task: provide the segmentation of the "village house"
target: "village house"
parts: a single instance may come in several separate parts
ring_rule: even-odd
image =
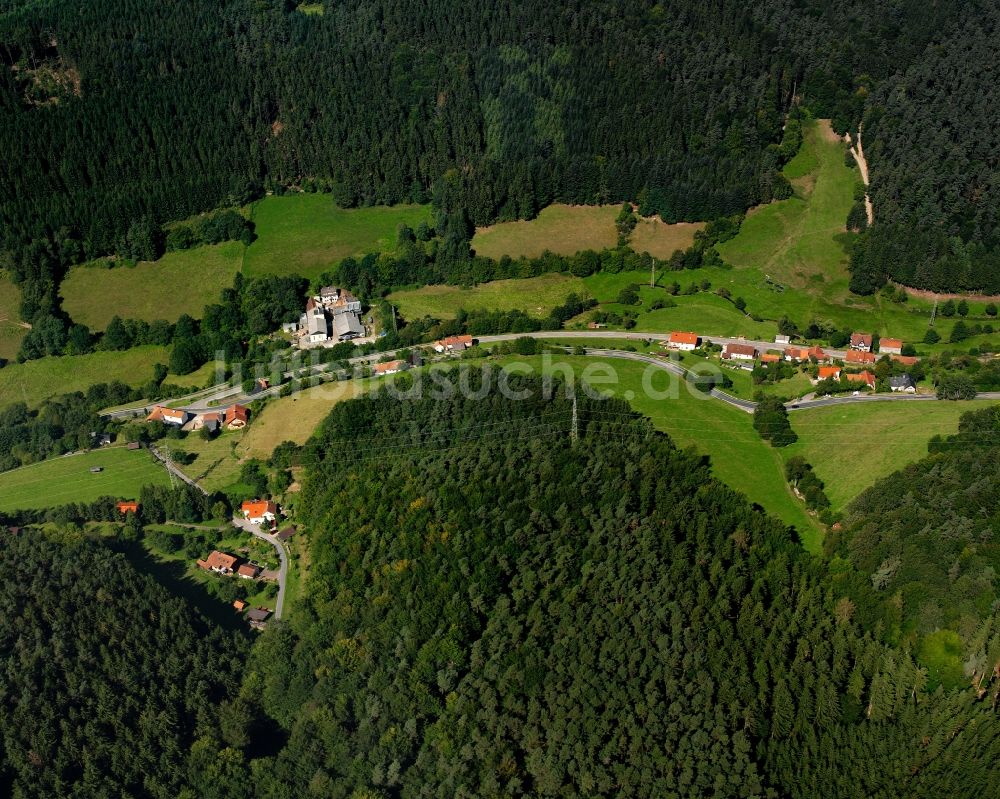
[[[607,326],[606,323],[601,323],[594,321],[589,321],[587,327],[592,330],[603,329]]]
[[[786,361],[797,362],[807,361],[809,358],[809,349],[801,347],[789,347],[784,350],[784,357]]]
[[[873,338],[872,334],[855,332],[851,334],[850,343],[850,349],[865,352],[870,352],[872,348]]]
[[[136,501],[127,501],[123,500],[116,503],[116,508],[119,513],[123,515],[130,513],[136,514],[139,509],[139,503]]]
[[[330,338],[330,326],[324,309],[315,305],[310,307],[308,303],[306,313],[300,318],[300,323],[305,339],[308,343],[320,343]]]
[[[879,344],[879,352],[882,354],[897,355],[901,355],[901,351],[904,343],[899,339],[891,338],[881,338]]]
[[[282,332],[294,334],[299,330],[299,325],[298,321],[288,321],[282,323]]]
[[[788,345],[790,342],[790,336],[778,334],[775,338],[775,343],[779,345]]]
[[[232,604],[236,611],[242,613],[246,608],[248,604],[244,601],[239,599],[235,599]]]
[[[839,380],[842,372],[841,367],[837,366],[820,366],[818,370],[817,381],[827,380],[825,379]]]
[[[294,536],[296,532],[294,525],[289,525],[277,533],[276,537],[279,541],[286,542]]]
[[[761,363],[777,363],[781,361],[781,355],[774,353],[769,352],[767,353],[763,353],[760,358]]]
[[[891,361],[902,364],[906,366],[913,366],[919,362],[919,358],[915,356],[891,355]]]
[[[189,420],[190,415],[187,411],[180,409],[173,409],[157,405],[147,417],[146,422],[159,421],[181,427]]]
[[[911,394],[916,392],[916,385],[912,377],[907,374],[890,376],[889,381],[890,388],[892,392],[907,393]]]
[[[394,374],[406,369],[409,366],[405,360],[392,360],[392,361],[376,364],[373,369],[374,376],[381,376]]]
[[[858,383],[863,383],[870,389],[874,390],[876,386],[876,379],[874,374],[866,370],[856,374],[847,374],[846,379],[851,382]]]
[[[205,560],[197,560],[198,567],[204,570],[226,575],[232,574],[238,559],[234,556],[214,549]]]
[[[876,362],[877,358],[876,354],[870,351],[852,350],[848,350],[845,356],[845,363],[850,364],[872,364]]]
[[[470,335],[458,335],[442,339],[434,343],[434,350],[439,353],[458,351],[463,351],[473,346],[473,337]]]
[[[358,313],[351,311],[346,308],[338,308],[334,310],[332,319],[333,329],[333,337],[342,342],[350,340],[364,335],[364,328],[362,324]]]
[[[240,565],[237,571],[238,576],[243,579],[248,579],[252,580],[257,578],[261,571],[260,567],[250,563],[245,563]]]
[[[334,339],[338,341],[347,341],[364,335],[365,330],[360,318],[361,302],[347,290],[332,286],[323,286],[318,294],[306,301],[305,312],[300,318],[296,327],[305,344],[318,344]]]
[[[277,506],[273,501],[267,500],[247,500],[242,503],[241,507],[241,511],[245,519],[254,524],[273,523],[277,515]]]
[[[673,331],[670,335],[668,346],[673,349],[685,351],[690,351],[696,349],[700,342],[700,338],[696,333]]]
[[[758,354],[757,350],[751,345],[730,343],[724,346],[722,354],[723,359],[731,360],[752,361],[756,359]]]
[[[271,611],[265,608],[257,607],[247,612],[246,617],[252,628],[257,629],[263,629],[266,625],[266,620],[270,617]]]
[[[208,429],[213,433],[219,430],[222,424],[223,416],[222,412],[208,412],[197,414],[184,428],[185,430],[194,431],[198,431],[204,428]]]
[[[246,406],[235,404],[225,410],[224,417],[224,424],[225,428],[230,430],[241,429],[247,426],[249,418],[249,410]]]

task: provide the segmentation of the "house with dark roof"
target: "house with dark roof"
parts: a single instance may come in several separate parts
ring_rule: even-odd
[[[752,345],[735,343],[729,343],[724,346],[721,358],[729,360],[736,360],[751,361],[757,359],[758,351]]]
[[[281,530],[276,534],[276,538],[280,541],[285,542],[295,535],[296,529],[293,525],[289,525]]]
[[[916,393],[916,384],[912,377],[908,374],[889,376],[889,384],[892,392],[905,393]]]

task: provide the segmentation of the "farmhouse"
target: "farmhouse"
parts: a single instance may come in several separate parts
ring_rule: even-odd
[[[207,412],[196,415],[185,427],[184,430],[197,431],[206,428],[213,432],[219,430],[223,421],[223,414],[220,412]]]
[[[139,507],[139,503],[136,501],[123,501],[116,502],[116,510],[123,515],[130,513],[137,514]]]
[[[889,381],[890,388],[892,392],[909,393],[916,393],[916,385],[912,377],[906,373],[902,375],[890,376]]]
[[[374,375],[379,376],[388,375],[397,373],[406,369],[408,365],[406,361],[402,360],[394,360],[388,362],[376,364],[373,369]]]
[[[173,425],[182,426],[187,422],[190,416],[186,410],[173,409],[157,405],[147,417],[146,422],[159,421]]]
[[[697,334],[688,332],[680,332],[674,331],[670,335],[668,346],[674,349],[686,351],[696,350],[701,340]]]
[[[839,380],[841,375],[841,368],[838,366],[820,366],[818,371],[817,380],[824,380],[828,379]]]
[[[781,359],[781,355],[774,353],[769,353],[763,353],[760,357],[761,363],[778,363]]]
[[[241,429],[247,426],[249,418],[249,409],[245,406],[234,404],[225,410],[224,419],[224,424],[225,428],[230,430]]]
[[[879,343],[879,352],[882,354],[901,355],[903,343],[901,340],[893,338],[882,338]]]
[[[434,348],[436,352],[440,353],[456,351],[462,351],[469,348],[473,345],[473,337],[470,335],[458,335],[442,339],[434,343]]]
[[[261,524],[265,522],[273,522],[277,514],[277,506],[273,501],[267,500],[247,500],[242,503],[241,508],[244,518],[254,524]]]
[[[875,375],[866,370],[856,374],[847,374],[846,379],[851,382],[864,383],[869,388],[874,390],[876,386],[876,380]]]
[[[314,306],[311,309],[307,303],[307,310],[300,320],[300,325],[303,331],[305,339],[308,343],[319,343],[330,339],[330,326],[325,312],[323,308]]]
[[[346,341],[364,335],[364,328],[357,313],[343,308],[338,308],[334,313],[332,318],[333,330],[333,337],[338,339],[338,341]]]
[[[848,364],[871,364],[875,363],[877,359],[875,353],[865,350],[852,350],[846,352],[845,362]]]
[[[758,354],[757,350],[752,345],[728,343],[724,348],[722,354],[722,359],[728,359],[748,361],[755,360]]]
[[[796,362],[805,361],[809,359],[809,348],[793,347],[789,347],[784,350],[784,360]]]
[[[256,579],[261,570],[258,566],[250,563],[245,563],[240,565],[237,571],[238,576],[243,579]]]
[[[197,565],[204,570],[226,575],[232,574],[237,560],[235,556],[215,550],[204,560],[198,560]]]
[[[850,343],[850,349],[865,352],[871,352],[873,339],[872,334],[855,332],[851,334]]]

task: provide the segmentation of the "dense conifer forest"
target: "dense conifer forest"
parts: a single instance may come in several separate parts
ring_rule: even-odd
[[[942,643],[948,642],[951,652],[942,662],[941,679],[977,685],[1000,665],[1000,634],[995,617],[1000,590],[997,580],[1000,552],[996,535],[1000,528],[997,498],[1000,487],[1000,414],[995,407],[964,414],[957,435],[932,439],[928,457],[882,480],[854,501],[842,531],[831,533],[824,544],[834,560],[838,589],[856,605],[856,618],[870,629],[877,629],[887,641],[920,650],[930,659],[941,656]]]
[[[216,629],[148,577],[134,570],[124,557],[75,534],[58,543],[38,534],[10,536],[5,531],[0,555],[0,794],[11,797],[175,797],[192,781],[189,769],[200,770],[197,752],[221,748],[220,711],[232,700],[248,642]]]
[[[790,153],[780,145],[785,115],[796,102],[833,119],[838,133],[855,132],[863,119],[877,220],[854,254],[855,290],[870,291],[889,277],[921,287],[998,289],[997,125],[991,125],[992,55],[999,13],[993,4],[902,0],[839,3],[807,2],[631,3],[448,2],[431,7],[408,0],[324,1],[321,14],[305,14],[287,0],[202,0],[27,3],[0,2],[0,149],[18,155],[0,164],[0,250],[24,286],[25,318],[58,306],[55,288],[68,264],[109,251],[134,256],[155,251],[160,224],[225,204],[241,204],[266,190],[299,187],[329,189],[341,205],[432,200],[460,226],[533,215],[552,200],[585,203],[632,200],[669,221],[718,218],[790,192],[778,170]]]
[[[679,450],[619,402],[579,400],[579,441],[571,442],[571,402],[558,395],[546,400],[536,378],[510,383],[534,398],[515,402],[485,388],[481,400],[462,399],[455,376],[441,383],[452,398],[398,401],[386,395],[340,404],[307,449],[305,495],[312,558],[306,609],[296,623],[263,637],[247,675],[262,697],[262,712],[289,730],[287,745],[261,772],[264,795],[414,797],[551,796],[768,796],[917,797],[986,795],[1000,788],[992,673],[981,681],[990,695],[980,701],[971,689],[929,691],[927,671],[906,651],[890,647],[856,625],[850,603],[835,598],[824,565],[804,553],[785,528],[712,479],[705,461]],[[342,444],[360,436],[378,465],[342,457]],[[469,388],[484,388],[475,372]]]

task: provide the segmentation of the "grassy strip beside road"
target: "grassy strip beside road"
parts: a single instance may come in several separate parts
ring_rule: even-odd
[[[141,487],[148,484],[165,485],[170,482],[166,471],[154,461],[147,450],[131,451],[120,446],[51,459],[0,474],[0,511],[51,507],[71,503],[91,502],[104,495],[128,499],[137,498]],[[93,467],[101,467],[102,471],[94,474],[89,471]]]

